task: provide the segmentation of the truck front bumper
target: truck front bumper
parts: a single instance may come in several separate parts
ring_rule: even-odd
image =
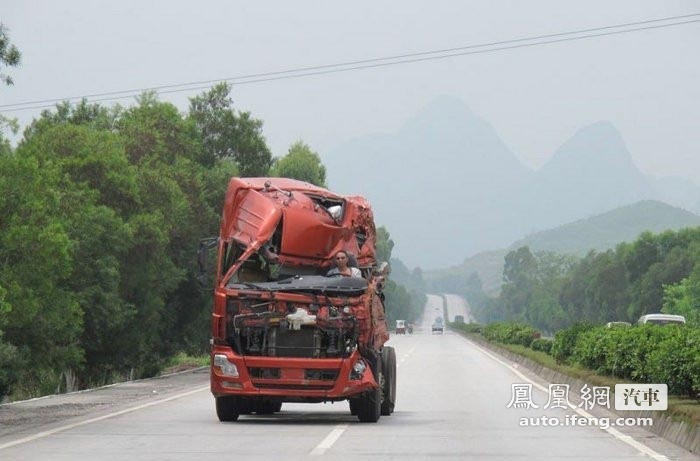
[[[234,353],[228,346],[214,346],[212,350],[211,391],[215,397],[234,395],[254,397],[269,397],[285,401],[331,401],[342,400],[378,387],[378,383],[369,365],[356,350],[347,358],[320,359],[260,356],[241,356]],[[214,364],[215,355],[224,355],[228,361],[236,367],[238,376],[233,376]],[[353,366],[360,360],[365,364],[363,373],[353,372]]]

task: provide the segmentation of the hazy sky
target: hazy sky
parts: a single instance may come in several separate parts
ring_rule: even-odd
[[[652,1],[413,1],[225,1],[68,1],[3,0],[0,4],[0,21],[10,29],[10,38],[23,52],[22,68],[9,70],[15,81],[14,87],[0,88],[0,105],[206,80],[491,42],[700,12],[700,0]],[[394,131],[435,97],[444,93],[461,98],[476,114],[491,122],[504,141],[524,163],[538,168],[578,128],[599,120],[610,120],[620,130],[637,165],[647,174],[686,176],[700,182],[700,22],[676,27],[469,56],[342,73],[235,86],[232,94],[238,108],[248,110],[265,121],[264,132],[275,155],[283,155],[292,142],[301,138],[322,155],[344,140],[371,133]],[[194,91],[161,96],[184,110]],[[4,112],[26,124],[39,111]]]

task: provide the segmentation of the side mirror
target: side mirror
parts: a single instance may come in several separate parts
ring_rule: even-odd
[[[209,250],[210,250],[218,245],[219,237],[211,237],[200,240],[198,252],[198,260],[199,270],[198,281],[201,287],[207,287],[207,268],[208,254]]]

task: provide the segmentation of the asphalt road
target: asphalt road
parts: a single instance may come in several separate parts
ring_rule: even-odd
[[[556,417],[563,419],[570,411],[541,409],[547,394],[533,387],[533,397],[540,405],[539,409],[507,408],[512,396],[512,384],[522,384],[533,378],[456,334],[432,335],[428,327],[410,335],[392,337],[391,344],[396,348],[398,363],[398,398],[396,412],[375,424],[359,422],[350,415],[347,403],[323,404],[284,404],[281,413],[270,417],[243,416],[235,423],[219,423],[215,416],[213,399],[209,393],[207,370],[113,386],[93,391],[0,406],[0,460],[26,460],[207,460],[238,459],[305,459],[316,457],[331,459],[389,459],[582,460],[699,459],[693,455],[638,428],[613,434],[594,427],[521,427],[521,418]],[[438,312],[435,308],[441,297],[430,297],[424,320],[428,325]]]

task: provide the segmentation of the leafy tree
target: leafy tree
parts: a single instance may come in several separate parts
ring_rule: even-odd
[[[664,286],[664,297],[662,313],[683,315],[686,319],[687,323],[692,326],[700,326],[700,265],[686,278],[676,284]]]
[[[82,365],[83,355],[78,340],[82,326],[82,314],[74,295],[67,287],[70,281],[73,264],[72,254],[73,244],[69,236],[69,227],[64,212],[73,198],[60,190],[61,175],[52,164],[40,164],[37,158],[14,155],[0,157],[0,222],[0,283],[3,293],[2,319],[5,345],[3,355],[11,354],[17,359],[12,372],[18,382],[27,390],[41,387],[45,392],[53,389],[58,377],[58,373],[50,374],[52,370],[76,369]]]
[[[230,96],[231,87],[228,83],[222,82],[203,94],[190,99],[189,119],[193,121],[203,145],[203,149],[199,162],[207,166],[213,165],[217,159],[232,159],[236,162],[241,176],[266,176],[272,163],[272,155],[262,134],[262,121],[252,118],[250,112],[241,112],[234,110],[232,100]]]
[[[10,155],[13,150],[9,140],[5,138],[5,130],[9,130],[12,134],[16,134],[19,128],[17,120],[0,115],[0,156]]]
[[[86,358],[84,380],[89,382],[93,376],[108,370],[113,371],[123,365],[131,345],[118,343],[127,320],[133,315],[134,307],[123,300],[121,293],[121,261],[132,248],[133,235],[132,228],[121,218],[139,203],[136,170],[129,165],[123,147],[117,135],[87,126],[64,123],[51,124],[46,122],[41,129],[33,132],[18,148],[18,157],[37,161],[39,165],[56,170],[59,180],[53,187],[62,195],[60,211],[66,226],[66,235],[70,242],[71,276],[63,283],[79,307],[84,324],[79,342]]]
[[[21,53],[15,45],[10,43],[10,41],[7,28],[0,22],[0,70],[4,67],[17,67],[21,62]],[[4,73],[0,73],[0,81],[4,82],[7,85],[13,85],[13,79],[8,75]]]
[[[393,239],[391,241],[390,235],[388,231],[384,226],[381,226],[376,229],[376,242],[375,246],[376,252],[376,257],[377,261],[384,261],[389,262],[391,259],[391,255],[394,245]]]
[[[392,272],[384,287],[387,321],[390,327],[398,319],[417,321],[420,317],[427,299],[424,290],[424,283],[422,279],[422,271],[418,270],[411,271],[399,260],[390,258],[394,243],[388,231],[384,226],[380,226],[377,230],[376,252],[378,261],[391,261]]]
[[[521,321],[525,320],[524,315],[531,298],[536,276],[537,262],[527,246],[526,246],[510,252],[506,255],[503,273],[504,284],[501,291],[500,300],[503,305],[505,310],[509,313],[507,320]]]
[[[281,158],[275,160],[271,169],[270,175],[276,177],[285,177],[292,178],[308,182],[317,186],[326,187],[326,170],[318,154],[310,149],[310,147],[301,141],[298,141],[289,148],[288,154]]]
[[[89,103],[86,99],[82,99],[79,103],[75,104],[65,101],[57,104],[53,110],[43,110],[39,119],[34,119],[25,131],[24,138],[27,139],[57,125],[71,124],[74,125],[85,125],[99,130],[103,130],[112,132],[116,130],[118,121],[123,109],[119,104],[112,107],[108,108],[97,103]]]

